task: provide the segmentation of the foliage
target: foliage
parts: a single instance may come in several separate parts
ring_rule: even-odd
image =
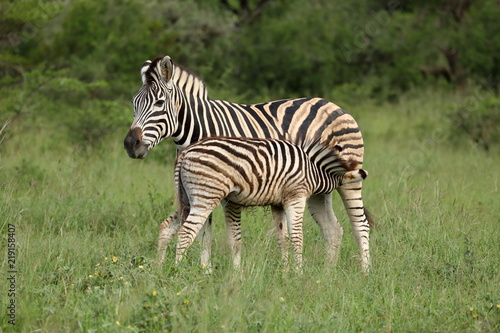
[[[487,1],[481,1],[471,7],[470,15],[465,20],[466,29],[463,29],[461,33],[457,33],[455,36],[460,49],[460,61],[462,66],[467,69],[469,73],[486,80],[486,88],[498,91],[500,79],[500,26],[498,22],[500,7],[499,3]]]
[[[464,2],[450,0],[439,2],[395,2],[360,1],[351,4],[328,1],[316,1],[306,5],[295,1],[274,3],[268,7],[257,24],[245,27],[236,42],[238,46],[235,51],[239,60],[236,69],[239,91],[247,91],[249,86],[264,92],[271,91],[278,95],[327,95],[334,89],[355,84],[364,86],[370,98],[375,98],[380,101],[397,99],[400,94],[412,88],[432,84],[442,79],[453,86],[464,87],[471,76],[489,77],[492,83],[500,79],[494,60],[499,53],[499,43],[495,43],[497,25],[494,18],[500,14],[500,6],[492,1],[478,1],[465,7]],[[482,46],[475,47],[475,43],[480,41]]]
[[[456,108],[450,112],[449,117],[451,123],[452,133],[456,140],[463,140],[464,135],[470,140],[485,150],[489,150],[491,146],[496,145],[500,142],[500,98],[490,93],[484,94],[484,93],[464,100],[464,102],[456,106]],[[482,92],[479,89],[475,92]]]
[[[130,106],[121,99],[109,99],[105,98],[110,89],[108,82],[103,80],[86,82],[72,76],[67,69],[56,70],[39,67],[23,74],[22,80],[11,80],[7,77],[1,80],[10,86],[9,90],[0,90],[2,98],[4,111],[0,118],[0,122],[5,122],[9,119],[21,120],[25,118],[35,121],[39,119],[44,119],[52,122],[51,127],[60,133],[65,133],[69,140],[75,144],[90,145],[98,143],[102,137],[115,128],[127,126],[129,119],[123,110]]]
[[[471,77],[488,78],[494,90],[500,78],[498,55],[500,42],[495,42],[500,34],[495,20],[500,14],[500,6],[493,0],[464,1],[450,0],[433,2],[417,1],[410,2],[365,0],[354,3],[320,0],[304,3],[296,0],[276,1],[172,1],[153,1],[146,4],[137,0],[89,1],[75,0],[70,2],[25,0],[2,5],[0,41],[4,47],[0,53],[0,66],[3,76],[15,77],[40,66],[59,69],[69,67],[71,76],[84,82],[107,81],[109,86],[108,97],[130,96],[138,84],[138,69],[145,59],[168,54],[178,62],[200,74],[214,90],[250,97],[258,95],[278,98],[309,95],[329,96],[333,90],[347,91],[352,85],[363,85],[367,96],[381,101],[397,99],[401,93],[415,87],[435,84],[436,77],[459,87],[465,86]]]

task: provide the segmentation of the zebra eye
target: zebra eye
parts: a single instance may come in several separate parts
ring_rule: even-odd
[[[164,100],[159,100],[155,102],[154,106],[159,107],[163,106],[164,102]]]

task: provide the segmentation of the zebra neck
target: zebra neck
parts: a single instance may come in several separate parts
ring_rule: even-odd
[[[321,171],[318,168],[314,178],[316,180],[315,189],[315,194],[324,194],[332,192],[336,187],[337,182],[335,177],[331,175]]]
[[[181,92],[186,96],[190,96],[197,97],[204,100],[208,99],[208,92],[204,82],[192,72],[176,65],[175,68],[172,79],[173,85]]]
[[[211,107],[208,102],[208,94],[207,89],[203,81],[191,72],[175,64],[174,73],[172,78],[174,90],[173,91],[172,101],[177,113],[177,127],[172,136],[177,148],[182,150],[190,144],[197,141],[209,133],[203,133],[205,128],[203,119],[198,116],[200,110],[204,110],[207,114],[211,112]]]
[[[177,115],[177,127],[172,136],[173,139],[178,149],[182,150],[192,143],[198,141],[202,138],[211,135],[207,132],[207,128],[211,127],[209,123],[213,120],[207,115],[210,115],[212,111],[212,107],[207,97],[203,98],[190,94],[186,94],[186,92],[178,87],[174,87],[174,94],[173,103],[176,109]]]
[[[320,161],[311,161],[313,166],[312,171],[314,175],[311,179],[315,179],[315,194],[322,194],[329,193],[338,187],[341,182],[343,174],[345,171],[339,161],[335,162],[337,158],[332,156],[326,160]]]

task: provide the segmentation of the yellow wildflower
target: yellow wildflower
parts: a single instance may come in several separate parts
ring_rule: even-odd
[[[117,262],[118,260],[118,258],[114,256],[112,259],[113,262]]]
[[[186,298],[184,301],[184,304],[189,304],[190,302],[190,300]]]
[[[158,295],[157,294],[157,293],[154,289],[152,292],[153,297],[154,296]]]
[[[94,273],[94,275],[99,275],[99,271],[97,269]]]
[[[138,268],[143,269],[143,266],[141,265],[139,265]]]

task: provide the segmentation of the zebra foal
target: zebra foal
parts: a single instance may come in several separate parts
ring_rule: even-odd
[[[362,181],[368,174],[362,169],[355,169],[339,157],[340,152],[316,145],[307,153],[300,147],[285,140],[244,138],[212,137],[200,141],[183,150],[177,158],[174,172],[176,191],[176,203],[180,226],[176,252],[176,264],[181,260],[187,248],[191,245],[212,212],[222,201],[226,218],[228,236],[233,255],[233,267],[238,268],[241,262],[241,244],[240,219],[242,207],[271,205],[273,213],[273,218],[279,234],[283,227],[283,222],[287,224],[297,268],[302,267],[302,249],[303,245],[302,220],[307,200],[314,194],[327,193],[344,184]],[[286,253],[284,241],[280,236],[280,245],[282,253]],[[330,159],[335,159],[337,167],[332,167]]]

